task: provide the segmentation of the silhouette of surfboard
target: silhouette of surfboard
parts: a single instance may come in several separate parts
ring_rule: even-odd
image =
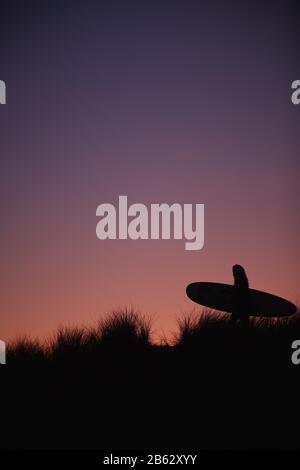
[[[188,285],[186,289],[187,296],[193,301],[206,307],[213,309],[231,313],[234,311],[234,301],[236,289],[233,285],[208,282],[196,282]],[[291,315],[295,313],[297,309],[295,305],[287,300],[272,294],[249,288],[247,292],[247,311],[249,307],[249,311],[248,314],[252,316],[275,317],[281,317]]]

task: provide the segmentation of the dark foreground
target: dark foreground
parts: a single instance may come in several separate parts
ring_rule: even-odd
[[[1,427],[3,432],[0,445],[2,449],[143,449],[179,450],[198,449],[279,449],[300,447],[299,429],[300,417],[300,366],[291,364],[292,342],[300,338],[300,315],[275,323],[266,322],[252,323],[248,329],[230,325],[224,317],[182,322],[176,345],[153,346],[149,340],[148,324],[131,312],[108,318],[96,331],[84,332],[80,329],[62,330],[46,347],[27,340],[21,340],[8,348],[7,365],[0,367],[1,392]]]

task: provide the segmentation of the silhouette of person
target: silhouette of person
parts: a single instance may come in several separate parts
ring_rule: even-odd
[[[235,292],[233,302],[234,302],[234,306],[230,320],[230,323],[237,324],[238,322],[242,325],[246,326],[249,322],[249,315],[248,294],[249,284],[247,276],[245,271],[243,267],[237,264],[232,267],[232,269],[234,280]]]

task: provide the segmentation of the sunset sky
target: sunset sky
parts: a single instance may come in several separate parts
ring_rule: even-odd
[[[251,287],[268,291],[300,303],[299,278],[299,146],[300,107],[291,103],[291,82],[300,77],[293,10],[284,2],[252,2],[147,1],[112,1],[12,2],[1,11],[0,51],[0,79],[7,83],[7,104],[0,106],[1,269],[0,320],[0,339],[7,340],[22,334],[47,336],[59,325],[92,324],[108,312],[126,306],[134,306],[143,313],[153,315],[156,333],[176,330],[176,318],[195,307],[185,294],[185,286],[192,281],[232,282],[231,265],[241,263],[248,272]],[[186,251],[181,240],[100,241],[96,236],[96,207],[103,202],[117,204],[119,195],[128,195],[128,203],[205,203],[205,243],[202,251]]]

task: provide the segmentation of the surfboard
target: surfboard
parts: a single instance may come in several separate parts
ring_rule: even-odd
[[[233,285],[209,282],[195,282],[188,285],[186,289],[187,296],[193,301],[203,306],[213,309],[229,313],[233,312],[235,305],[235,301],[236,289]],[[292,315],[297,311],[297,307],[292,303],[285,299],[272,294],[250,288],[247,292],[247,300],[246,298],[248,314],[252,316],[265,317],[282,317]]]

